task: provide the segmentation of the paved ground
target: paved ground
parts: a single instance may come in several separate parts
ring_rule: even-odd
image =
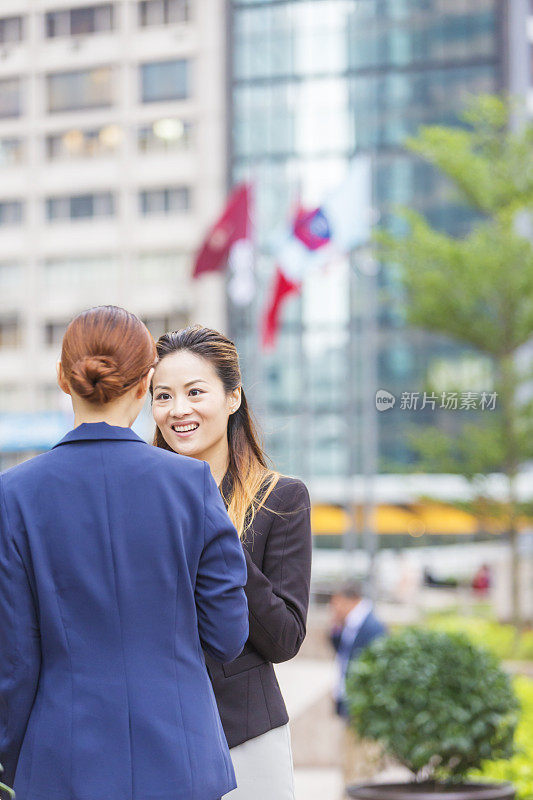
[[[276,671],[289,713],[295,774],[296,800],[344,800],[345,796],[342,772],[342,740],[344,723],[333,713],[332,692],[336,677],[336,668],[326,633],[328,618],[326,609],[314,607],[311,611],[308,624],[308,635],[299,655],[291,661],[275,666]],[[374,776],[373,780],[401,780],[406,778],[406,771],[391,768]]]
[[[334,768],[300,768],[295,770],[295,790],[296,800],[340,800],[344,797],[342,777],[339,770]]]
[[[299,656],[292,661],[276,666],[276,672],[289,711],[295,772],[296,800],[340,800],[343,796],[343,784],[339,758],[340,737],[340,720],[336,720],[331,712],[330,694],[334,681],[334,664],[329,660],[308,659]]]

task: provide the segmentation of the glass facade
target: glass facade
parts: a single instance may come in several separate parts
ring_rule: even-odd
[[[430,167],[407,152],[402,143],[423,124],[455,123],[468,95],[498,91],[502,85],[501,22],[496,0],[233,0],[231,32],[231,182],[248,178],[255,180],[259,255],[257,265],[259,290],[257,299],[246,309],[230,306],[231,331],[241,354],[245,385],[265,430],[267,450],[280,470],[309,477],[332,477],[361,472],[362,361],[365,350],[365,299],[361,286],[360,254],[355,253],[319,273],[307,275],[300,297],[290,298],[283,310],[283,324],[275,350],[260,353],[258,327],[273,274],[272,235],[286,223],[297,199],[307,208],[315,208],[342,179],[350,159],[363,154],[371,156],[373,205],[381,224],[395,225],[394,204],[414,206],[443,230],[460,234],[468,223],[464,210],[454,204],[444,180]],[[461,356],[458,347],[407,328],[398,277],[392,265],[382,265],[377,275],[377,387],[395,393],[420,390],[434,358],[450,360]],[[404,470],[414,460],[406,438],[406,415],[378,414],[379,471]],[[408,420],[423,424],[431,420],[430,412],[420,411]]]

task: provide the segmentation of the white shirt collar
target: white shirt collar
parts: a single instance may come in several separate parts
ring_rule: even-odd
[[[363,598],[359,602],[348,614],[345,621],[344,630],[350,630],[350,632],[355,632],[360,628],[372,610],[373,606],[372,601],[367,598]]]

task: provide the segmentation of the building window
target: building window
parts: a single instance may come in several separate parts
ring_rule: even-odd
[[[147,190],[144,190],[139,193],[139,203],[141,215],[145,216],[161,214],[170,214],[178,212],[186,211],[190,209],[190,187],[171,187]]]
[[[171,329],[170,321],[169,317],[161,316],[162,317],[143,318],[143,322],[150,332],[156,342],[158,338]]]
[[[23,24],[21,16],[15,16],[11,17],[0,18],[0,44],[5,44],[15,42],[19,42],[22,40],[23,32]]]
[[[7,384],[3,382],[0,385],[0,413],[7,413],[20,411],[21,401],[20,393],[16,384]],[[9,468],[3,461],[0,464],[0,470]]]
[[[90,158],[115,154],[122,142],[122,129],[117,125],[112,124],[98,129],[88,130],[71,129],[59,134],[51,134],[46,137],[46,155],[48,160],[65,160],[83,158]]]
[[[142,27],[188,22],[190,18],[190,4],[189,0],[142,0],[139,4],[139,25]]]
[[[137,142],[138,150],[143,153],[157,153],[188,149],[191,145],[192,139],[192,123],[188,121],[183,121],[178,118],[169,118],[165,119],[159,119],[152,124],[139,127],[137,133]]]
[[[46,15],[46,38],[83,35],[111,31],[113,27],[113,7],[111,3],[49,12]]]
[[[146,63],[141,65],[141,85],[142,103],[184,99],[189,96],[189,61],[181,59],[176,60]]]
[[[57,383],[51,383],[41,385],[40,398],[40,408],[44,411],[61,411],[65,409],[65,399],[68,402],[66,397],[58,387]],[[58,346],[61,347],[61,341]]]
[[[113,216],[115,212],[114,195],[110,192],[103,192],[99,193],[46,198],[46,217],[47,221],[67,220],[78,220],[99,217],[104,217]]]
[[[16,137],[0,138],[0,167],[20,164],[24,158],[24,142],[22,138]]]
[[[102,255],[84,256],[67,258],[49,259],[44,262],[43,278],[45,291],[56,294],[58,290],[63,292],[73,290],[78,292],[80,288],[90,289],[96,286],[101,286],[106,282],[111,282],[115,278],[118,263],[116,257],[111,254],[100,254]]]
[[[16,316],[7,316],[5,317],[0,317],[0,349],[16,348],[20,346],[21,342],[21,333],[19,321]]]
[[[190,266],[190,255],[181,251],[149,251],[138,254],[132,262],[132,275],[136,284],[145,284],[152,286],[159,284],[176,282],[178,284],[187,279]]]
[[[21,82],[17,77],[0,80],[0,118],[21,116],[21,95],[20,88]]]
[[[47,76],[47,88],[48,110],[52,112],[57,112],[107,107],[111,106],[113,101],[112,82],[112,71],[110,67],[100,67],[92,69],[52,74]]]
[[[60,322],[56,321],[47,322],[44,326],[44,342],[47,347],[57,347],[61,345],[63,337],[70,320],[65,320]]]
[[[5,261],[7,262],[0,262],[0,292],[3,293],[18,289],[22,286],[22,274],[21,265],[17,262]]]
[[[23,205],[22,201],[16,200],[10,201],[0,201],[0,226],[8,226],[21,224],[23,217]]]

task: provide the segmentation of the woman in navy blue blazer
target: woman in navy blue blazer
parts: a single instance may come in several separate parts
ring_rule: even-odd
[[[150,447],[129,428],[142,407],[156,355],[153,339],[137,317],[113,306],[87,310],[72,321],[65,334],[58,372],[60,387],[72,396],[76,427],[52,450],[0,475],[0,761],[5,769],[3,781],[16,789],[17,800],[214,800],[237,785],[202,652],[223,663],[239,655],[248,635],[248,615],[245,594],[246,566],[239,539],[230,521],[207,464]]]

